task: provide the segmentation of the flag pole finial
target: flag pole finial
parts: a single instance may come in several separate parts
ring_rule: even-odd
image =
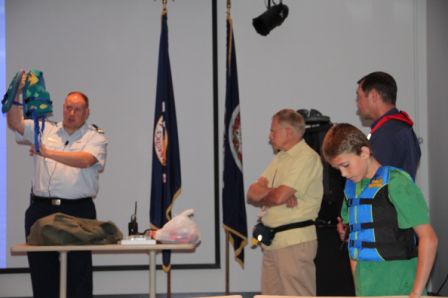
[[[231,13],[231,0],[227,0],[227,16],[230,17]]]
[[[162,0],[163,9],[162,10],[162,14],[166,14],[167,12],[167,0]]]

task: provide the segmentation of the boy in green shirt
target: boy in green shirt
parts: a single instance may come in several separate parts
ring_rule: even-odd
[[[394,167],[383,166],[374,158],[367,138],[361,131],[349,124],[336,124],[327,133],[323,142],[322,151],[324,158],[346,178],[345,196],[337,229],[342,241],[347,239],[350,258],[350,262],[355,284],[357,296],[382,296],[405,295],[418,298],[425,293],[425,287],[435,258],[437,247],[437,237],[429,221],[428,208],[421,192],[407,173]]]

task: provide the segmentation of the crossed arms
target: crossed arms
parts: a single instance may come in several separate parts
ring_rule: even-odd
[[[267,207],[276,206],[280,205],[285,204],[290,208],[297,207],[297,199],[295,195],[296,190],[288,186],[283,185],[273,188],[268,187],[268,180],[264,177],[260,177],[257,181],[250,185],[247,195],[248,203],[258,207],[266,206]]]

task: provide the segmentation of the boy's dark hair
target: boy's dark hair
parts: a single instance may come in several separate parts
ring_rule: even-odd
[[[334,124],[330,129],[329,129],[324,138],[321,150],[322,151],[322,155],[327,162],[329,162],[333,159],[339,155],[352,153],[357,155],[361,155],[361,148],[366,147],[371,148],[368,140],[364,133],[357,128],[350,124],[346,123]]]
[[[367,94],[374,88],[380,95],[385,103],[389,103],[395,105],[396,105],[397,91],[397,85],[395,80],[390,74],[383,72],[379,71],[377,72],[373,72],[367,75],[362,78],[357,82],[363,91]]]

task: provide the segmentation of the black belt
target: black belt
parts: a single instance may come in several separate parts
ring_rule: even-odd
[[[272,241],[275,237],[276,233],[292,229],[300,228],[313,225],[316,223],[312,220],[307,220],[300,222],[292,223],[273,228],[266,226],[261,222],[255,225],[253,232],[253,238],[255,239],[256,243],[261,242],[267,246],[271,245]]]
[[[307,220],[300,222],[292,223],[272,228],[274,231],[276,233],[292,229],[300,228],[312,225],[313,225],[316,223],[312,220]]]
[[[87,201],[92,200],[92,197],[88,197],[76,199],[65,199],[57,197],[45,197],[37,196],[33,194],[31,194],[31,200],[36,203],[42,203],[51,205],[55,206],[66,205],[73,205],[83,203]]]

